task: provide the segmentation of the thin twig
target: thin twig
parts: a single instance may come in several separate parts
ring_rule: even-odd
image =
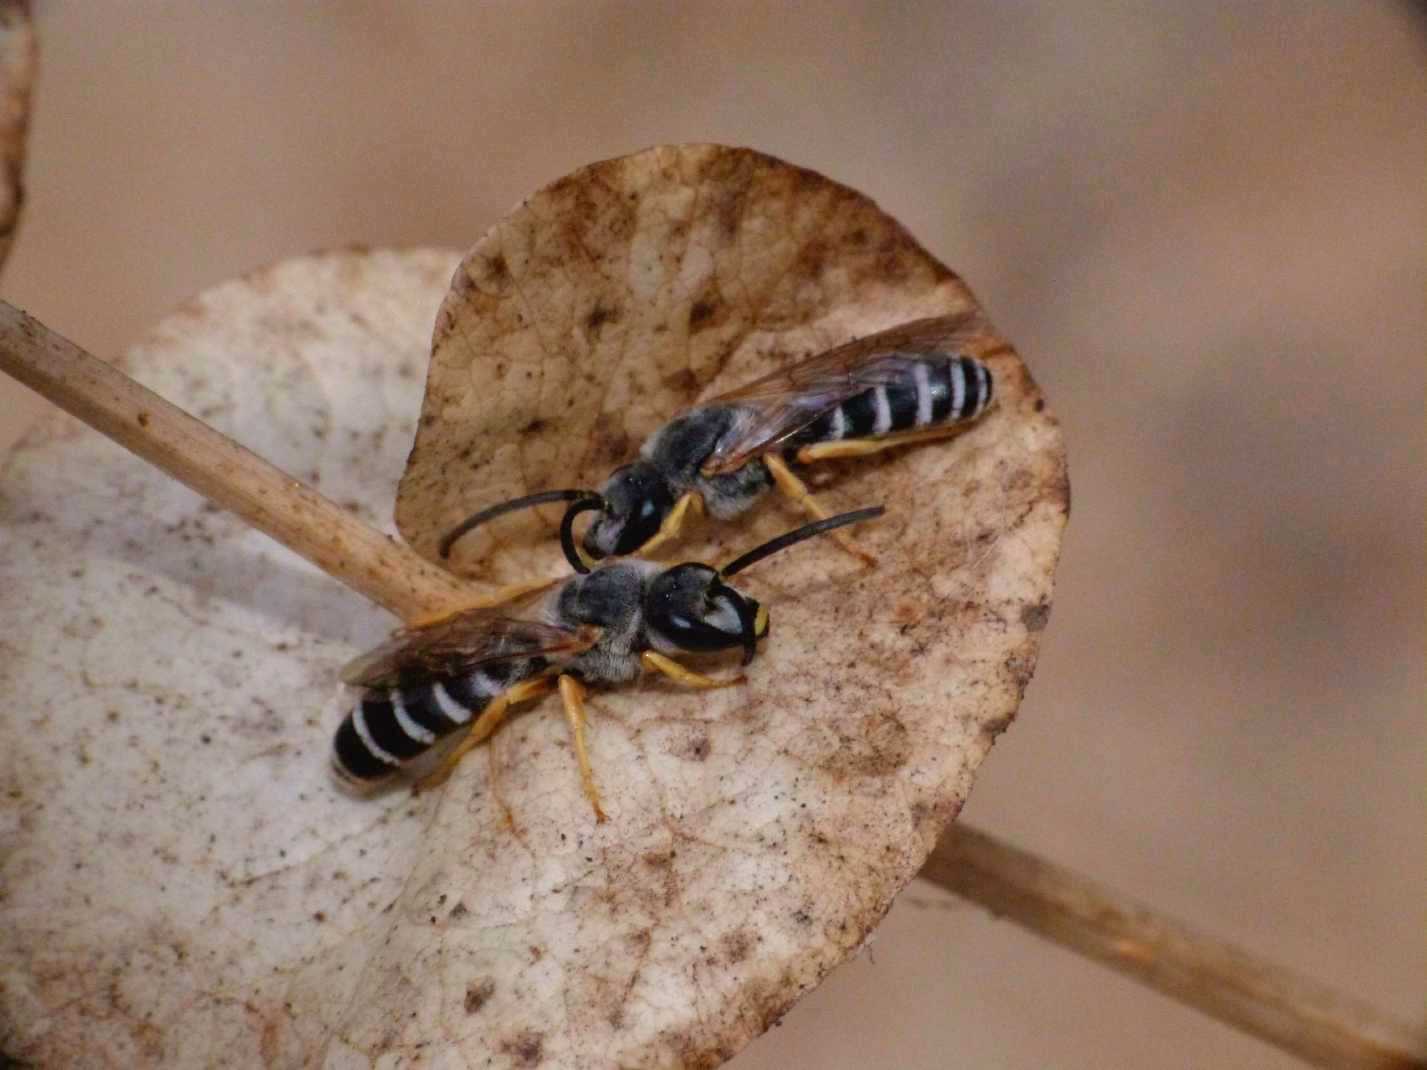
[[[924,868],[922,876],[1052,940],[1109,965],[1169,995],[1319,1065],[1403,1070],[1427,1067],[1419,1037],[1360,1004],[1131,903],[1077,875],[962,826],[953,826]],[[69,412],[304,557],[335,578],[408,621],[438,614],[480,594],[211,428],[4,302],[0,302],[0,367]]]
[[[75,416],[306,559],[346,585],[407,621],[432,616],[472,598],[473,592],[451,574],[435,566],[271,464],[52,331],[22,311],[0,301],[0,368]]]
[[[958,823],[945,834],[920,876],[1019,924],[1040,935],[1109,966],[1157,990],[1318,1066],[1403,1070],[1427,1067],[1427,1041],[1408,1027],[1386,1019],[1370,1007],[1145,908],[1073,872],[1005,844],[984,833]]]

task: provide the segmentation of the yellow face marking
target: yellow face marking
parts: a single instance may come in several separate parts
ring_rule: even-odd
[[[768,633],[769,619],[768,609],[764,606],[760,605],[755,616],[754,629],[755,636],[760,638],[764,636]]]

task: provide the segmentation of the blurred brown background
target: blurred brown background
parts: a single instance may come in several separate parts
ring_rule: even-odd
[[[1046,388],[1070,440],[1074,510],[1042,661],[1019,720],[986,761],[965,818],[1246,946],[1420,1023],[1427,980],[1424,934],[1423,412],[1427,323],[1427,16],[1409,5],[1021,3],[790,6],[735,3],[490,5],[41,3],[36,14],[42,50],[24,220],[0,292],[97,353],[117,354],[189,293],[284,256],[342,244],[466,246],[523,194],[583,163],[665,141],[708,140],[749,145],[824,172],[873,196],[970,282]],[[741,1067],[1293,1066],[1286,1057],[920,884],[901,897],[868,955],[845,967],[735,1063]],[[8,381],[0,382],[0,449],[42,406]]]

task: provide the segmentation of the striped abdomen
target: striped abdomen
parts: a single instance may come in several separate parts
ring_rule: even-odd
[[[987,366],[974,358],[960,356],[921,358],[907,364],[903,373],[891,383],[871,388],[830,409],[789,439],[791,446],[871,437],[972,420],[986,410],[993,397],[993,379]]]
[[[338,774],[351,781],[370,782],[384,778],[478,716],[490,702],[514,684],[543,670],[545,663],[539,658],[491,663],[465,676],[430,679],[392,689],[369,689],[342,722],[334,738],[333,763]]]

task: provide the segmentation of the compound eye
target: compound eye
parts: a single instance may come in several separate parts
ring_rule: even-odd
[[[692,651],[715,651],[738,645],[739,641],[736,611],[730,614],[724,606],[709,597],[711,584],[717,579],[715,571],[705,565],[687,564],[667,570],[654,581],[646,600],[646,616],[650,628],[680,649]]]
[[[624,523],[617,540],[615,552],[620,555],[633,554],[657,535],[672,506],[669,496],[652,487],[644,487],[644,492],[637,501]]]

